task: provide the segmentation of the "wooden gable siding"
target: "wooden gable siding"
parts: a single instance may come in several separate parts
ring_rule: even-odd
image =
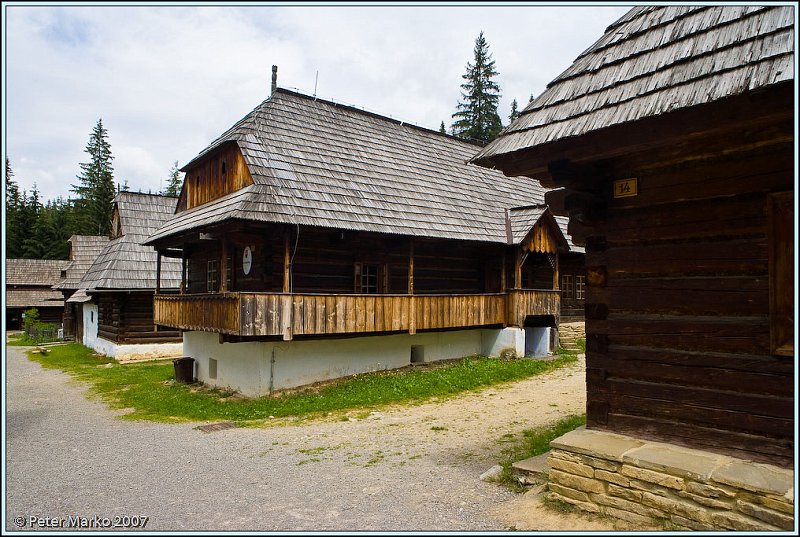
[[[635,157],[612,164],[604,187],[610,194],[612,179],[638,177],[639,196],[608,201],[603,217],[574,227],[586,242],[587,289],[586,310],[587,348],[587,426],[663,440],[761,461],[783,464],[791,461],[793,450],[794,411],[793,388],[794,358],[774,354],[770,342],[770,253],[774,238],[768,231],[768,201],[773,191],[786,192],[793,188],[792,148],[783,145],[774,150],[647,168]]]
[[[253,184],[253,180],[239,148],[234,144],[230,144],[204,157],[186,169],[183,189],[178,204],[178,212],[201,205]]]

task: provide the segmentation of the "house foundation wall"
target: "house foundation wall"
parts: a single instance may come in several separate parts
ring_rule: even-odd
[[[483,329],[374,336],[351,338],[295,341],[220,343],[218,334],[203,332],[184,332],[183,354],[195,359],[197,380],[211,386],[234,389],[246,396],[254,397],[268,394],[272,391],[292,388],[362,373],[400,368],[415,362],[431,362],[481,354],[498,357],[500,350],[514,346],[517,356],[524,354],[524,331],[517,328],[487,330]]]
[[[132,362],[177,357],[183,354],[183,343],[121,344],[110,341],[99,336],[98,307],[96,303],[84,303],[82,308],[83,324],[83,345],[92,349],[96,352],[115,359],[120,362]]]
[[[683,447],[594,430],[579,428],[553,441],[548,459],[550,497],[578,506],[585,511],[602,514],[635,523],[651,523],[658,521],[681,530],[732,530],[741,531],[790,530],[794,528],[794,475],[792,470]]]

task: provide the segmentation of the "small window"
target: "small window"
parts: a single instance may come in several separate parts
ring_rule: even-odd
[[[224,175],[225,175],[226,171],[226,164],[225,160],[222,160],[221,163],[221,174]]]
[[[377,265],[362,265],[361,284],[361,293],[372,294],[378,293],[379,271]]]
[[[585,276],[581,275],[575,275],[575,298],[579,300],[585,300]]]
[[[218,260],[214,259],[212,260],[208,260],[207,265],[207,292],[212,293],[217,291],[218,285]]]
[[[573,298],[573,276],[566,274],[562,276],[562,287],[562,298],[569,299]]]
[[[209,358],[209,378],[212,379],[216,379],[217,377],[217,360],[212,358]]]
[[[767,208],[768,220],[769,262],[770,333],[770,347],[773,354],[783,356],[794,356],[794,302],[795,298],[794,279],[794,193],[790,191],[769,195]]]

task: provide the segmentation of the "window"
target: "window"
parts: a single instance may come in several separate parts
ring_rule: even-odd
[[[562,276],[561,289],[563,298],[568,299],[573,298],[573,276],[566,274]]]
[[[218,260],[214,259],[212,260],[208,260],[207,265],[207,292],[212,293],[217,291],[218,285]]]
[[[378,265],[362,265],[361,282],[361,293],[374,294],[379,292],[378,289]]]
[[[581,300],[585,300],[585,281],[586,277],[582,275],[575,275],[575,299]]]

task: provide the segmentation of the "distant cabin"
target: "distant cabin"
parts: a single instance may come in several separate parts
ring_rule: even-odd
[[[84,304],[90,300],[84,289],[80,289],[80,281],[109,240],[109,236],[95,236],[73,235],[68,239],[69,247],[69,261],[61,271],[61,280],[52,287],[62,293],[65,304],[62,322],[64,339],[73,339],[81,343],[84,337],[83,312]]]
[[[64,307],[64,299],[61,293],[53,290],[52,286],[58,282],[61,276],[61,271],[68,261],[60,260],[20,259],[5,259],[6,280],[5,285],[6,330],[21,330],[23,325],[23,314],[25,310],[36,308],[41,322],[61,324]]]
[[[142,244],[150,234],[160,227],[173,215],[177,201],[174,197],[120,191],[114,199],[111,233],[102,248],[85,271],[77,285],[79,291],[69,299],[83,303],[83,343],[101,353],[125,361],[179,356],[182,352],[180,331],[156,326],[153,314],[153,301],[158,284],[160,293],[177,293],[180,285],[180,261],[166,258],[158,267],[156,252]],[[160,281],[155,277],[160,271]]]
[[[184,331],[184,354],[197,360],[197,376],[204,382],[255,395],[357,373],[476,354],[548,355],[557,345],[557,329],[562,315],[581,322],[585,277],[582,248],[576,247],[565,232],[566,218],[554,217],[544,203],[545,190],[532,181],[512,178],[466,163],[480,146],[355,108],[279,88],[267,99],[182,168],[186,175],[174,217],[147,239],[162,258],[181,262],[181,294],[155,296],[155,320],[158,325]],[[561,283],[566,281],[570,294],[562,299]]]

